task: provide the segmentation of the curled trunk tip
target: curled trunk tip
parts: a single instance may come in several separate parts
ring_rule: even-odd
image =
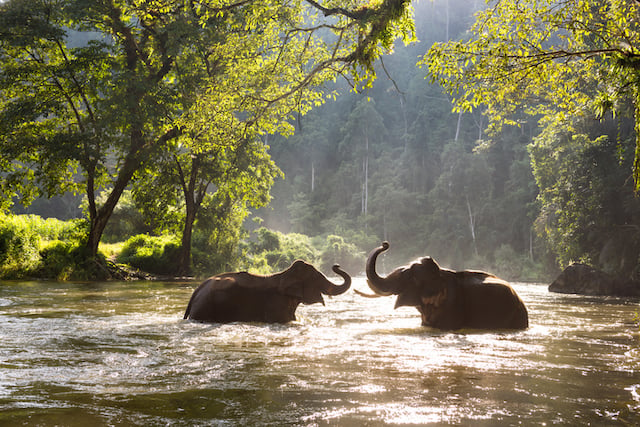
[[[383,241],[381,245],[375,249],[369,254],[366,265],[366,270],[367,282],[370,288],[378,295],[387,296],[393,294],[395,290],[385,278],[379,276],[376,271],[376,261],[379,254],[389,249],[390,245],[388,241]]]
[[[343,284],[337,285],[332,284],[327,287],[325,294],[330,295],[339,295],[347,291],[350,287],[351,283],[351,279],[350,275],[340,268],[339,264],[335,264],[332,268],[333,271],[344,279]]]

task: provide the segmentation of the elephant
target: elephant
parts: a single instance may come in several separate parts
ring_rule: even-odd
[[[332,270],[343,278],[344,282],[339,285],[334,284],[311,265],[301,260],[296,260],[287,270],[271,275],[263,276],[251,274],[247,272],[229,272],[208,278],[194,290],[184,314],[184,318],[204,322],[224,323],[237,322],[285,323],[296,320],[295,312],[299,304],[325,303],[322,294],[333,296],[342,294],[350,288],[352,278],[336,264]]]
[[[378,255],[389,249],[390,245],[386,241],[369,254],[366,264],[367,285],[379,296],[397,295],[395,308],[402,306],[414,306],[421,313],[422,325],[444,330],[477,329],[501,329],[520,330],[528,328],[528,314],[524,303],[508,283],[494,275],[481,271],[466,270],[458,271],[442,268],[430,257],[424,257],[407,266],[397,268],[385,277],[380,277],[376,272],[375,266]]]

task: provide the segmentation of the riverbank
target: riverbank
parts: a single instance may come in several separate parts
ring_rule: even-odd
[[[640,297],[640,282],[631,279],[609,275],[588,265],[579,263],[574,263],[566,268],[549,286],[549,292],[589,295],[631,297]]]

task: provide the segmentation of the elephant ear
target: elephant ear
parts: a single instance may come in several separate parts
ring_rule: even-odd
[[[284,294],[288,296],[292,297],[305,304],[322,303],[324,306],[324,300],[320,290],[316,287],[305,282],[300,282],[296,281],[284,288]]]
[[[421,297],[420,287],[415,283],[411,283],[405,287],[402,292],[398,294],[394,308],[397,308],[403,306],[411,306],[416,307],[420,305]]]
[[[324,300],[319,286],[313,285],[318,281],[318,276],[323,276],[318,272],[309,264],[301,260],[296,260],[282,277],[282,289],[284,294],[295,298],[300,302],[305,304],[322,303],[324,306]]]
[[[302,287],[304,291],[303,294],[302,302],[305,304],[309,304],[320,303],[324,306],[324,300],[322,295],[320,289],[312,285],[306,284]]]
[[[455,275],[443,269],[439,274],[437,278],[432,282],[431,286],[423,287],[421,295],[422,299],[430,299],[435,297],[440,298],[443,294],[447,296],[447,301],[453,301],[457,296],[457,291],[456,287],[457,281]]]

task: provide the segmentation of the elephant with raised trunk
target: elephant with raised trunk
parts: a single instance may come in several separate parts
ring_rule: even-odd
[[[298,259],[285,271],[267,276],[254,275],[246,272],[230,272],[211,277],[199,285],[192,295],[183,318],[206,322],[226,323],[236,321],[247,322],[285,323],[296,320],[295,311],[299,304],[325,303],[322,295],[339,295],[347,291],[351,284],[351,277],[336,264],[332,270],[343,278],[344,282],[339,285],[334,284],[311,265]]]
[[[385,277],[380,277],[376,272],[375,266],[378,255],[390,248],[388,242],[383,242],[381,246],[373,250],[367,260],[366,271],[369,286],[379,296],[397,295],[395,307],[406,306],[415,306],[421,314],[423,325],[445,330],[472,329],[526,329],[528,325],[528,314],[524,303],[508,283],[491,274],[480,271],[455,271],[442,268],[430,257],[424,257],[408,266],[399,267]]]

